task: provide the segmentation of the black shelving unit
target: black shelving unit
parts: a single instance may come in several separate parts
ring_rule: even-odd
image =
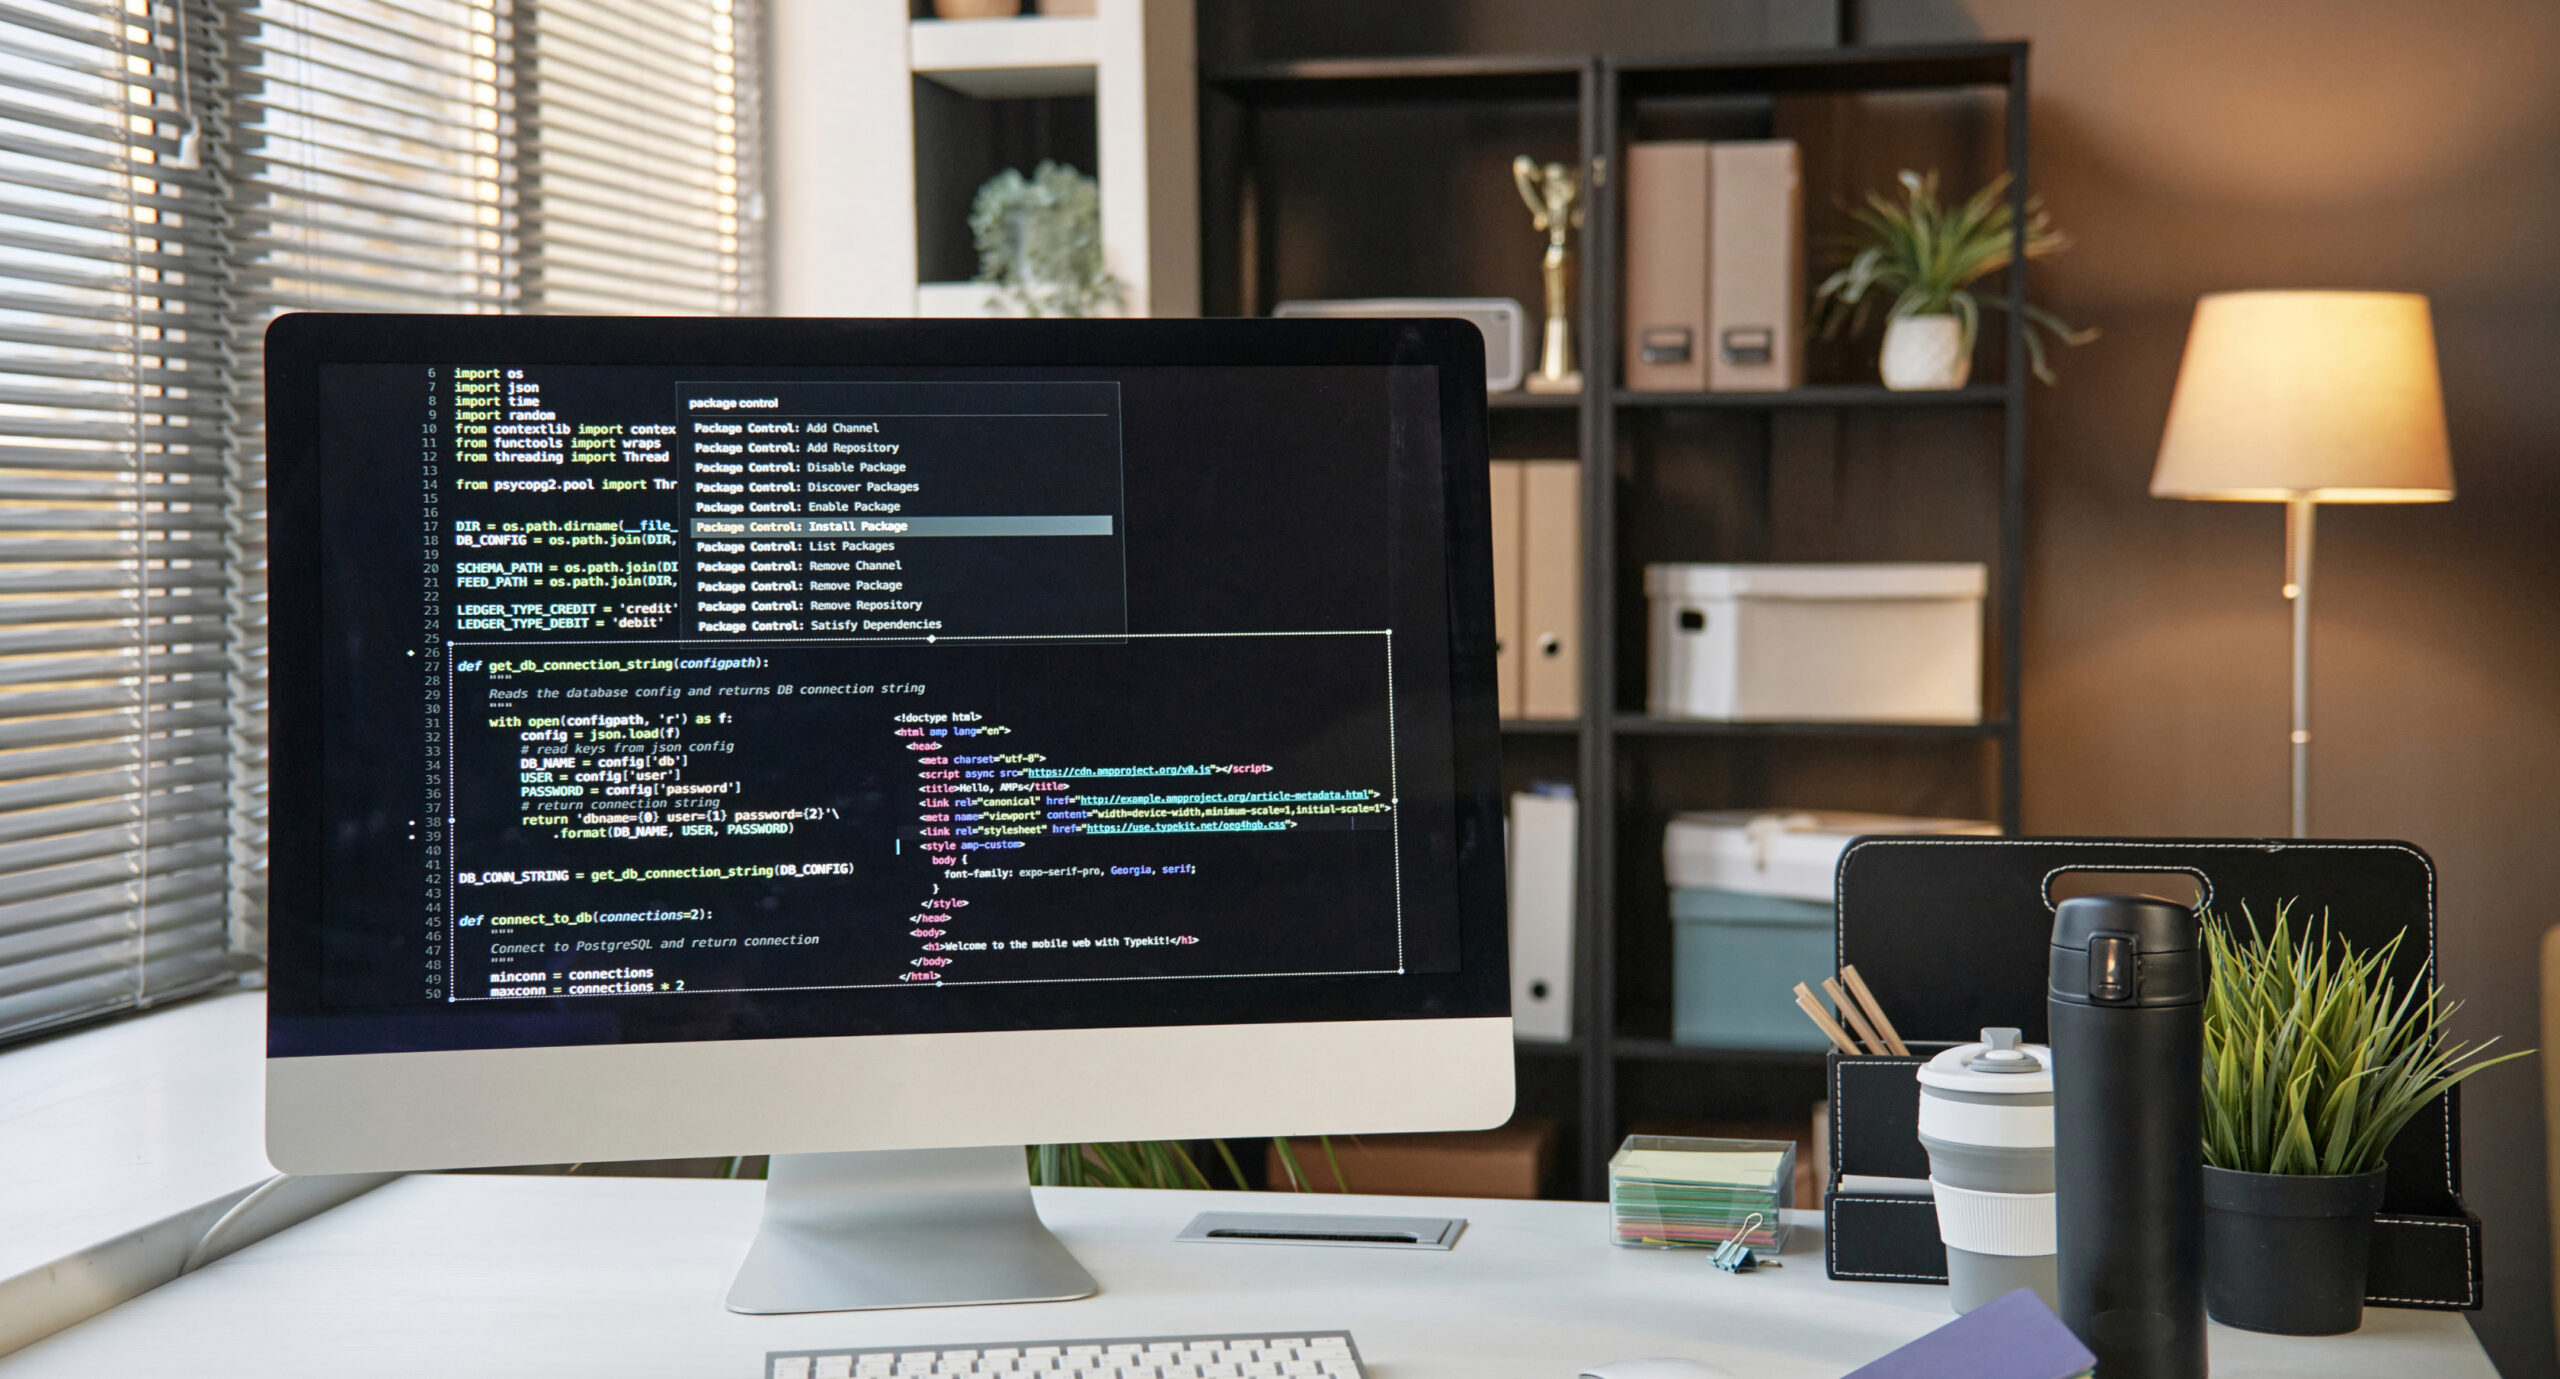
[[[1611,718],[1611,730],[1622,737],[1795,737],[1935,739],[2004,739],[2011,729],[2006,719],[1964,724],[1754,721],[1746,722],[1657,718],[1635,713],[1617,713]]]
[[[1621,58],[1598,56],[1303,61],[1216,70],[1203,75],[1204,304],[1212,314],[1261,314],[1288,296],[1510,295],[1539,310],[1535,241],[1507,183],[1510,153],[1579,160],[1589,193],[1580,257],[1577,346],[1587,385],[1579,395],[1502,394],[1491,399],[1496,455],[1579,455],[1585,476],[1584,711],[1576,721],[1505,723],[1505,786],[1571,777],[1581,800],[1576,1039],[1520,1047],[1524,1106],[1571,1119],[1567,1183],[1585,1197],[1602,1195],[1607,1157],[1631,1123],[1694,1097],[1744,1121],[1796,1115],[1821,1094],[1818,1053],[1693,1047],[1669,1039],[1669,919],[1660,868],[1660,823],[1676,808],[1877,804],[1780,797],[1801,764],[1874,763],[1880,780],[1896,759],[1930,797],[2018,830],[2027,358],[2018,331],[2001,329],[1976,359],[1997,362],[1998,378],[1944,393],[1898,393],[1853,377],[1776,393],[1645,394],[1617,387],[1623,148],[1634,137],[1770,137],[1794,116],[1885,93],[1944,92],[1986,104],[1971,123],[1995,131],[1957,150],[2012,173],[2012,211],[2022,227],[2028,190],[2027,45],[1980,44]],[[1641,565],[1702,542],[1727,560],[1784,556],[1770,497],[1801,427],[1893,426],[1927,417],[1975,429],[1975,443],[1932,432],[1931,446],[1977,451],[1979,501],[1952,508],[1980,538],[1966,557],[1991,565],[1985,719],[1969,724],[1731,723],[1654,719],[1643,713]],[[1718,475],[1715,531],[1665,530],[1661,495],[1711,471]],[[1805,206],[1867,188],[1831,185],[1809,164]],[[2022,252],[2004,282],[2013,320],[2026,290]]]
[[[1812,384],[1777,393],[1720,392],[1682,393],[1614,391],[1611,404],[1621,409],[1706,408],[1741,410],[1774,410],[1877,407],[1902,408],[1976,407],[2005,408],[2009,389],[2004,385],[1970,385],[1960,389],[1923,393],[1899,392],[1876,385],[1846,384]]]

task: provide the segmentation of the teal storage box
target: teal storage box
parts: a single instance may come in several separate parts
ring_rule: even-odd
[[[1821,982],[1834,974],[1833,909],[1828,903],[1713,889],[1672,888],[1671,907],[1674,924],[1674,1038],[1679,1043],[1738,1049],[1820,1051],[1830,1047],[1828,1040],[1794,1003],[1793,986],[1800,981],[1819,991]]]

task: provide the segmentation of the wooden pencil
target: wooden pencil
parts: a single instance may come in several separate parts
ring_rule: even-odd
[[[1837,979],[1825,979],[1822,984],[1824,992],[1829,996],[1841,1019],[1865,1046],[1867,1052],[1881,1056],[1891,1052],[1888,1047],[1876,1033],[1857,1004],[1844,991]]]
[[[1795,1001],[1841,1052],[1855,1055],[1860,1051],[1838,1024],[1824,1009],[1805,983],[1799,982],[1794,987]]]
[[[1843,965],[1840,974],[1841,979],[1867,1012],[1874,1027],[1892,1053],[1897,1056],[1909,1056],[1910,1051],[1885,1013],[1880,1004],[1853,965]]]

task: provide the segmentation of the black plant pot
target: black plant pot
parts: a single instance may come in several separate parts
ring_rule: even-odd
[[[2247,1330],[2288,1335],[2331,1335],[2355,1331],[2361,1326],[2374,1214],[2381,1201],[2386,1171],[2340,1176],[2281,1175],[2232,1171],[2206,1166],[2204,1180],[2207,1311],[2214,1320]]]

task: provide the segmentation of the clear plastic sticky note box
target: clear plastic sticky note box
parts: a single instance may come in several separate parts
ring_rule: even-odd
[[[1622,1246],[1663,1248],[1713,1248],[1737,1237],[1756,1250],[1775,1252],[1783,1247],[1787,1232],[1781,1209],[1792,1202],[1796,1148],[1795,1142],[1636,1135],[1628,1137],[1609,1163],[1614,1240]]]

